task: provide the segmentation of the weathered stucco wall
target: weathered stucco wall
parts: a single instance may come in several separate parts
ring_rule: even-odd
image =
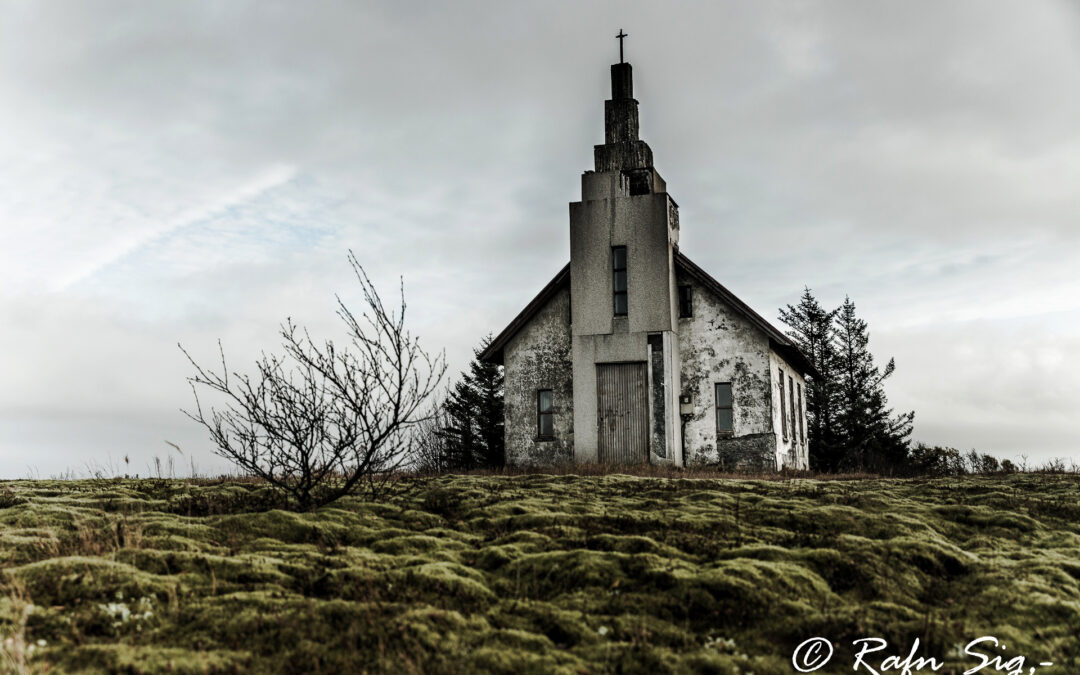
[[[683,424],[685,464],[717,464],[729,469],[770,470],[777,468],[770,377],[770,348],[767,336],[689,277],[679,273],[676,283],[692,287],[692,317],[679,319],[679,342],[682,394],[691,396],[692,412]],[[732,383],[733,433],[731,437],[718,438],[715,414],[715,383]]]
[[[787,467],[799,469],[808,469],[808,447],[806,439],[806,384],[802,375],[774,352],[770,352],[770,378],[772,398],[778,404],[773,406],[772,417],[773,430],[776,440],[776,461],[779,468]],[[782,371],[785,382],[782,411],[779,403],[781,399],[779,377]],[[784,420],[781,415],[787,417],[787,433],[785,438],[784,429]],[[795,413],[792,417],[792,395],[795,396]]]
[[[570,290],[563,288],[509,341],[504,349],[505,383],[504,397],[505,409],[505,439],[507,464],[514,466],[549,466],[573,460],[574,422],[570,321]],[[537,440],[537,391],[550,388],[553,392],[554,439],[550,440]]]

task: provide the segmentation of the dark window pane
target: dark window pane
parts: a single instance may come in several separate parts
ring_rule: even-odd
[[[553,415],[549,413],[540,414],[540,423],[539,436],[553,436]]]
[[[627,297],[625,293],[617,293],[614,298],[615,302],[615,306],[614,311],[615,315],[623,316],[627,314]]]
[[[613,248],[613,269],[625,269],[627,266],[626,251],[626,247],[621,246]]]
[[[731,408],[719,408],[717,411],[717,427],[718,431],[733,431],[733,416]]]
[[[721,383],[716,385],[716,404],[718,408],[726,407],[730,408],[732,404],[731,387],[731,383]]]
[[[548,413],[552,411],[553,398],[553,394],[551,390],[543,390],[539,392],[539,411],[542,413]]]
[[[781,371],[779,375],[778,385],[779,389],[779,410],[781,419],[782,435],[784,441],[788,440],[788,431],[787,412],[785,406],[785,394],[784,373]]]
[[[692,292],[690,286],[685,285],[678,288],[679,302],[679,316],[683,318],[692,316]]]
[[[614,272],[614,292],[625,292],[627,289],[627,279],[625,270],[619,270]]]
[[[788,387],[790,408],[791,432],[792,439],[795,440],[797,435],[797,427],[795,401],[795,387],[792,379],[789,375],[788,380]]]

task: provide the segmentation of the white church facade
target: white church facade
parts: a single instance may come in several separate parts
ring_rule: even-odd
[[[650,147],[639,138],[638,103],[634,98],[630,63],[611,65],[612,97],[605,104],[605,143],[594,147],[595,170],[583,173],[581,201],[570,203],[570,261],[481,353],[480,359],[504,365],[505,445],[508,465],[541,466],[570,462],[607,463],[711,464],[734,470],[808,469],[805,378],[813,369],[791,340],[679,251],[679,208],[654,166]]]

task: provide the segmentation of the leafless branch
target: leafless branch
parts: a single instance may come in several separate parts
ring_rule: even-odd
[[[348,494],[363,493],[373,498],[380,496],[388,478],[410,458],[416,437],[414,427],[425,419],[424,411],[447,370],[444,354],[430,355],[406,328],[403,281],[400,286],[400,306],[389,311],[351,250],[347,258],[361,287],[366,309],[357,316],[338,295],[338,315],[345,324],[347,336],[343,349],[330,340],[317,342],[288,317],[281,325],[282,354],[261,354],[252,377],[229,369],[219,340],[220,371],[202,368],[183,347],[179,347],[196,371],[188,379],[194,395],[194,409],[183,413],[208,429],[217,453],[284,492],[302,510],[311,510]],[[205,408],[199,392],[210,391],[218,406]]]

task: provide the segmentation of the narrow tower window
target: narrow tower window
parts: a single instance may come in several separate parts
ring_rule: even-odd
[[[798,443],[797,434],[797,428],[795,400],[795,388],[793,383],[793,379],[789,374],[788,379],[788,384],[790,411],[791,429],[791,436],[793,444]]]
[[[689,285],[680,285],[678,288],[679,318],[693,317],[692,306],[692,287]]]
[[[802,388],[801,383],[796,383],[798,398],[798,421],[800,440],[801,443],[805,444],[806,440],[802,394]]]
[[[538,409],[537,434],[539,439],[544,440],[552,439],[554,437],[553,430],[553,394],[552,390],[538,390]]]
[[[788,434],[787,413],[785,407],[785,390],[784,373],[780,369],[778,382],[779,388],[779,410],[781,418],[782,434],[783,441],[788,441]]]
[[[628,307],[627,298],[627,255],[625,246],[617,246],[612,248],[613,271],[614,305],[614,316],[626,316]]]
[[[718,435],[732,435],[733,429],[732,383],[716,383],[715,388],[716,410],[716,425]]]

